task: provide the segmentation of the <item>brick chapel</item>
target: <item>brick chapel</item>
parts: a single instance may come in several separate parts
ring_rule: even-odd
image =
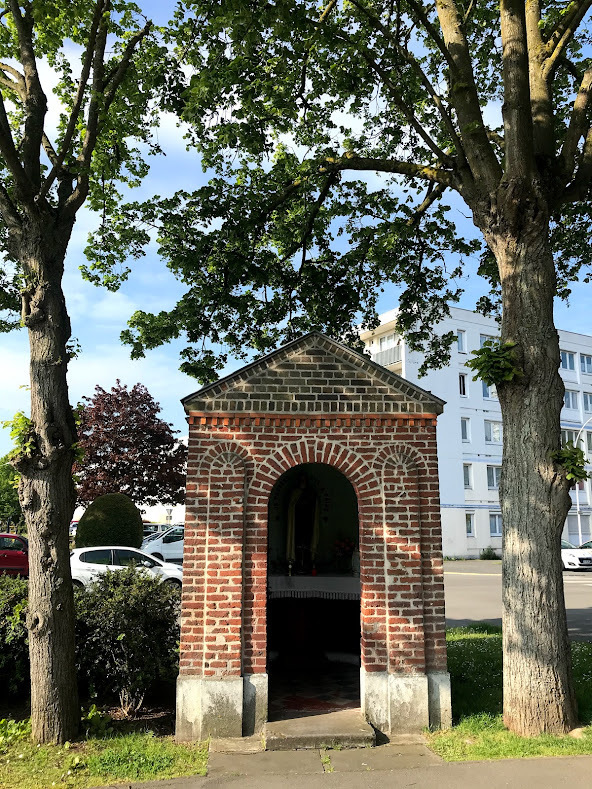
[[[443,409],[443,401],[330,338],[315,331],[183,399],[189,422],[189,442],[179,678],[177,688],[177,739],[188,740],[258,734],[276,710],[309,693],[321,711],[334,684],[347,704],[358,704],[367,722],[387,734],[451,725],[450,684],[446,661],[444,595],[435,421]]]

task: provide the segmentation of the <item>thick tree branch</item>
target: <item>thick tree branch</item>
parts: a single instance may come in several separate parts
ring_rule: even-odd
[[[390,159],[381,159],[365,157],[359,157],[354,154],[347,154],[342,157],[333,159],[327,158],[319,164],[321,172],[354,170],[359,171],[382,172],[402,175],[430,182],[438,183],[454,189],[459,190],[459,186],[455,175],[452,171],[444,170],[431,166]]]
[[[548,38],[546,49],[547,59],[545,65],[545,77],[549,77],[553,72],[559,59],[567,46],[584,17],[592,5],[592,0],[570,0],[562,16]]]
[[[314,226],[314,223],[332,187],[339,177],[339,172],[331,172],[327,178],[313,206],[301,236],[300,239],[290,246],[287,252],[283,255],[282,262],[288,260],[301,246],[304,252],[307,243]]]
[[[32,185],[22,165],[15,146],[5,107],[3,95],[0,90],[0,153],[16,184],[18,189],[24,198],[31,197],[33,190]]]
[[[79,117],[89,77],[95,51],[98,27],[102,16],[106,9],[107,0],[97,0],[82,65],[77,92],[59,152],[47,177],[40,190],[38,199],[44,198],[47,194],[64,163],[66,156],[68,155]]]
[[[583,148],[580,164],[573,181],[566,189],[561,199],[562,202],[576,202],[586,199],[590,190],[592,179],[592,126],[587,133],[585,142]]]
[[[105,85],[105,92],[104,111],[106,112],[110,107],[115,97],[117,90],[122,82],[129,67],[134,53],[138,45],[148,34],[152,27],[152,21],[148,21],[145,26],[129,39],[118,66],[110,77],[108,84]]]
[[[21,145],[23,166],[28,177],[35,190],[39,188],[41,179],[40,154],[44,129],[44,121],[47,108],[47,101],[40,82],[38,72],[33,42],[33,20],[31,8],[27,5],[23,16],[18,0],[8,0],[17,33],[21,64],[22,64],[25,87],[24,106],[25,112],[24,133]]]
[[[592,67],[585,72],[575,100],[569,125],[560,155],[561,167],[566,184],[572,177],[574,172],[576,156],[580,139],[586,135],[589,126],[588,119],[588,111],[592,98]]]
[[[533,127],[530,104],[529,68],[524,0],[501,0],[500,7],[501,30],[503,53],[503,72],[504,104],[502,110],[504,121],[504,131],[506,162],[506,172],[514,178],[528,178],[535,172],[533,145]]]
[[[21,229],[21,219],[19,213],[10,196],[4,184],[0,183],[0,212],[9,230],[13,232],[20,233]]]
[[[26,89],[24,77],[19,71],[10,65],[2,62],[0,62],[0,72],[2,72],[2,84],[11,89],[24,101],[25,97],[25,91]],[[10,74],[14,79],[12,80],[5,75]]]
[[[80,170],[76,187],[64,205],[64,212],[75,213],[85,200],[88,192],[90,164],[102,126],[101,119],[106,116],[129,67],[138,43],[143,40],[153,26],[151,21],[129,39],[118,65],[105,81],[104,74],[104,57],[108,25],[105,12],[110,9],[110,0],[105,0],[105,11],[98,29],[93,60],[93,72],[92,97],[88,111],[86,131],[81,152],[77,160]]]
[[[457,70],[457,63],[455,59],[451,54],[445,40],[439,33],[434,25],[430,21],[428,14],[422,3],[417,0],[409,0],[409,5],[411,9],[440,51],[451,70],[454,75]]]
[[[436,200],[440,198],[447,188],[444,184],[430,184],[428,188],[426,196],[415,212],[413,216],[408,219],[407,224],[410,228],[418,225],[422,218]]]
[[[49,139],[46,133],[44,133],[42,143],[44,149],[49,160],[54,167],[58,160],[58,156],[53,145]]]
[[[550,83],[544,73],[544,66],[546,58],[545,47],[541,32],[541,15],[540,0],[529,0],[525,5],[525,14],[526,34],[529,69],[530,103],[533,128],[533,143],[535,156],[543,156],[550,160],[554,157],[555,151],[553,108]]]
[[[436,0],[438,14],[446,48],[454,64],[450,77],[450,101],[456,112],[463,146],[474,183],[478,188],[490,193],[495,189],[501,177],[502,170],[488,137],[482,114],[475,82],[470,52],[462,25],[462,19],[454,0]]]

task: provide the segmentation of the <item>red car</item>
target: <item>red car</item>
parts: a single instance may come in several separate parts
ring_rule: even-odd
[[[6,573],[10,575],[18,575],[28,577],[29,572],[28,553],[28,543],[25,537],[13,534],[2,533],[0,536],[0,573]]]

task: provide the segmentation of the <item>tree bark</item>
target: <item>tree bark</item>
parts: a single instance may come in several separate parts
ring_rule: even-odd
[[[536,187],[513,182],[500,185],[495,207],[482,227],[486,239],[496,257],[501,278],[503,311],[501,341],[516,343],[517,365],[523,374],[511,381],[497,385],[503,420],[503,461],[500,493],[503,527],[502,585],[503,589],[504,724],[514,732],[528,737],[542,733],[564,733],[577,726],[577,712],[573,686],[563,587],[560,536],[571,504],[568,482],[550,455],[560,447],[560,416],[565,388],[558,371],[560,359],[558,334],[554,326],[555,269],[549,241],[549,208]]]
[[[28,620],[31,673],[31,713],[33,738],[40,743],[62,743],[75,737],[79,727],[79,712],[74,649],[74,615],[69,553],[69,526],[75,506],[75,488],[72,475],[76,430],[74,418],[69,402],[66,375],[68,359],[67,345],[71,330],[61,286],[65,253],[74,222],[60,226],[53,215],[46,211],[27,218],[21,238],[19,254],[26,281],[23,297],[23,323],[28,328],[30,347],[31,424],[28,439],[30,446],[19,458],[16,465],[21,475],[19,492],[29,536],[29,589]]]

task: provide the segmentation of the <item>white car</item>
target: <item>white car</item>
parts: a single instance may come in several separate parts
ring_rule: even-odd
[[[184,526],[174,526],[163,533],[156,536],[152,536],[144,540],[141,547],[143,551],[158,559],[168,562],[182,562],[183,557],[184,537]]]
[[[180,588],[182,584],[182,568],[175,564],[168,564],[140,550],[124,546],[97,546],[74,549],[70,555],[72,577],[74,586],[83,586],[89,584],[99,575],[107,571],[114,571],[132,565],[138,569],[142,569],[161,578],[163,582],[171,584]]]
[[[582,547],[578,548],[565,540],[561,540],[561,555],[564,570],[575,570],[579,569],[586,570],[592,570],[592,550]]]

